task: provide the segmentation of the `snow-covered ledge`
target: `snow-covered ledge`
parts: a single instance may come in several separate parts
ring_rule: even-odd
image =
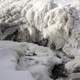
[[[39,46],[31,43],[24,42],[20,43],[8,41],[0,41],[0,71],[2,75],[1,76],[3,77],[0,77],[1,80],[1,78],[4,79],[4,75],[6,79],[7,78],[6,80],[10,79],[12,78],[8,78],[12,76],[13,79],[13,76],[15,80],[20,78],[22,75],[23,79],[30,80],[27,76],[29,75],[30,76],[31,74],[31,78],[32,76],[34,80],[51,80],[50,75],[52,73],[47,72],[50,71],[52,67],[53,69],[55,65],[63,63],[62,62],[62,60],[57,57],[56,58],[55,52],[54,52],[48,48],[46,47]],[[19,78],[16,78],[17,75],[17,77],[20,76]],[[26,78],[25,76],[26,74]],[[22,80],[21,78],[20,80]]]

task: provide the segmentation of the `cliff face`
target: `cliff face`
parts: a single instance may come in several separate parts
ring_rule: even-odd
[[[62,7],[55,3],[54,2],[53,0],[23,0],[25,1],[19,0],[13,0],[15,1],[9,0],[10,1],[3,0],[5,1],[1,1],[0,10],[0,39],[3,40],[7,40],[20,41],[24,41],[36,43],[43,45],[43,44],[49,46],[49,47],[53,45],[54,47],[55,45],[56,49],[59,49],[63,47],[70,34],[72,29],[74,25],[74,21],[75,21],[74,17],[78,17],[76,8],[71,6],[66,6]],[[48,42],[46,42],[47,39]],[[43,41],[44,39],[45,41]]]
[[[40,32],[44,26],[43,19],[47,12],[51,9],[55,8],[58,5],[54,4],[53,0],[52,1],[50,0],[37,0],[39,1],[33,0],[17,0],[13,1],[9,0],[11,1],[4,0],[6,1],[2,1],[0,4],[0,25],[4,27],[1,27],[1,32],[0,30],[1,34],[0,32],[1,36],[0,35],[1,39],[7,39],[21,41],[30,41],[34,42],[38,41],[38,39],[40,36],[39,37],[40,33]],[[23,37],[21,36],[24,35]],[[42,3],[42,7],[41,5]]]

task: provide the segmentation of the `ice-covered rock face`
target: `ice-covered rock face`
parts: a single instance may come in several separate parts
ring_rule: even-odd
[[[43,19],[47,12],[52,9],[56,7],[57,6],[54,2],[54,0],[23,0],[25,1],[21,0],[13,0],[15,1],[11,0],[8,1],[6,0],[2,1],[0,3],[0,29],[1,27],[0,32],[0,38],[1,40],[5,39],[10,40],[23,41],[38,42],[39,39],[40,41],[39,37],[40,39],[40,32],[44,26]]]
[[[58,7],[58,5],[54,3],[54,0],[26,0],[22,1],[22,0],[17,1],[17,0],[15,1],[11,0],[7,2],[6,0],[4,2],[3,0],[0,6],[0,13],[1,11],[0,15],[1,19],[0,17],[0,28],[1,26],[0,33],[0,39],[2,40],[6,39],[6,40],[23,41],[32,42],[40,44],[41,39],[42,41],[41,44],[47,45],[47,43],[49,47],[50,46],[52,45],[56,47],[56,49],[59,49],[63,47],[67,38],[68,38],[69,32],[70,30],[73,26],[73,20],[72,15],[71,17],[72,12],[70,13],[64,7]],[[45,40],[45,42],[42,40],[43,39]],[[5,7],[5,5],[7,6],[9,7]],[[49,42],[46,41],[47,39]],[[42,5],[42,6],[39,5],[43,4]]]
[[[78,9],[74,8],[76,9],[73,8],[69,10],[73,12],[72,15],[74,22],[73,28],[71,32],[71,36],[68,38],[67,43],[66,42],[63,48],[63,52],[66,52],[64,53],[68,55],[68,56],[73,58],[70,62],[66,63],[65,66],[71,73],[75,71],[78,72],[79,70],[80,69],[77,70],[78,67],[79,69],[80,65],[79,61],[80,57],[80,18],[78,14]]]
[[[69,31],[70,33],[70,31],[73,27],[73,17],[71,15],[72,11],[70,14],[69,9],[67,11],[66,9],[62,7],[62,8],[57,7],[57,8],[50,10],[45,17],[44,20],[47,26],[47,27],[43,29],[43,33],[42,31],[43,37],[44,39],[48,38],[49,40],[49,47],[51,44],[55,45],[56,49],[59,49],[63,47],[70,34]]]
[[[73,17],[73,25],[70,26],[73,26],[72,30],[71,30],[71,36],[68,38],[67,43],[64,45],[63,50],[66,53],[70,55],[71,54],[72,55],[75,57],[75,56],[78,56],[79,52],[78,52],[75,54],[75,52],[76,50],[79,51],[80,47],[79,47],[79,44],[80,44],[79,38],[80,38],[80,18],[78,14],[78,10],[73,8],[69,10],[72,10],[73,13],[72,13],[72,17]],[[70,53],[70,54],[69,53]]]

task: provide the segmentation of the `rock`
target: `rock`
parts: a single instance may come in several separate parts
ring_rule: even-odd
[[[71,35],[68,39],[63,48],[63,52],[64,52],[69,56],[73,56],[74,57],[79,56],[80,48],[79,46],[80,42],[80,33],[79,35],[80,31],[79,27],[80,23],[80,17],[79,17],[77,9],[73,9],[72,7],[72,9],[73,15],[72,13],[74,25],[72,25],[73,27],[71,31]],[[75,55],[75,53],[76,53],[76,54]]]
[[[80,78],[80,73],[72,73],[70,76],[69,80],[79,80]]]
[[[80,58],[79,56],[74,59],[70,61],[65,64],[65,68],[69,71],[67,72],[74,73],[72,72],[77,72],[77,70],[80,66],[80,60],[79,62]]]

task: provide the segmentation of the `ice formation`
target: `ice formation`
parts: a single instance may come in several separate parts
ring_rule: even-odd
[[[0,17],[0,25],[4,27],[1,27],[1,31],[0,32],[2,33],[0,33],[2,41],[4,39],[10,39],[20,41],[28,41],[37,42],[39,38],[40,32],[43,27],[44,23],[43,24],[43,19],[47,12],[51,9],[55,8],[57,6],[54,2],[53,0],[23,0],[25,1],[21,0],[17,1],[18,0],[14,1],[9,0],[11,1],[4,0],[6,1],[4,1],[1,3],[0,4],[0,13],[1,11],[0,15],[1,19]],[[12,35],[15,34],[17,35]],[[21,36],[24,35],[23,37]],[[41,5],[42,3],[42,7]],[[12,29],[13,28],[15,29]]]
[[[54,46],[55,44],[56,49],[59,49],[63,47],[70,34],[69,35],[69,31],[73,28],[73,18],[69,12],[63,7],[58,7],[54,9],[49,11],[46,16],[44,20],[46,24],[47,26],[48,24],[47,28],[43,29],[43,38],[49,38],[49,45],[53,44]]]
[[[80,72],[80,28],[80,0],[71,0],[70,3],[61,6],[61,4],[55,3],[55,0],[0,0],[0,44],[0,62],[2,66],[0,66],[0,70],[4,70],[19,71],[24,71],[28,70],[33,78],[35,80],[53,80],[51,79],[58,80],[73,80],[73,75]],[[62,77],[66,75],[65,74],[67,75],[67,79]],[[11,41],[2,41],[4,40],[13,40]],[[13,58],[13,62],[9,62],[12,60]],[[12,42],[12,41],[16,41],[17,42]]]

